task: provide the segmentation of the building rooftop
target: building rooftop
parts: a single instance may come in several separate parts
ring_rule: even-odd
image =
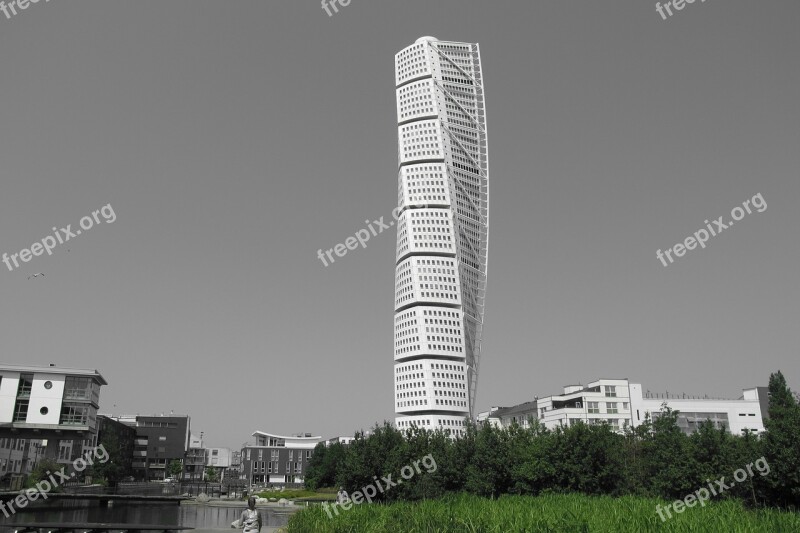
[[[526,402],[515,406],[509,407],[500,407],[489,415],[492,417],[509,416],[511,415],[524,413],[537,410],[537,400]]]
[[[7,371],[25,373],[45,373],[67,375],[72,375],[86,377],[93,377],[102,385],[107,385],[108,383],[98,371],[94,369],[83,369],[63,367],[58,367],[54,365],[45,366],[23,365],[17,365],[1,364],[0,371]]]
[[[272,434],[261,431],[257,431],[252,434],[254,437],[258,435],[263,436],[272,437],[280,439],[295,439],[318,440],[323,438],[320,436],[314,436],[310,433],[306,433],[302,435],[283,436],[283,435]]]

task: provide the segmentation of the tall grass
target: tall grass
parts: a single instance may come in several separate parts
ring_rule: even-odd
[[[693,507],[662,522],[655,510],[657,505],[666,503],[662,500],[629,496],[619,498],[553,494],[536,497],[522,496],[504,496],[495,501],[464,494],[415,503],[371,504],[354,505],[349,511],[341,510],[330,519],[321,506],[310,507],[293,515],[288,524],[288,533],[586,533],[706,532],[711,533],[800,533],[800,514],[773,510],[747,510],[739,501],[729,500],[709,503],[704,507]]]

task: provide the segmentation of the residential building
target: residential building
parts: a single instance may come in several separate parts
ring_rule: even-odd
[[[443,41],[424,36],[395,56],[396,97],[398,130],[398,206],[394,213],[397,226],[394,341],[394,400],[397,428],[404,429],[412,426],[449,430],[454,436],[462,433],[465,421],[474,414],[483,325],[488,247],[488,197],[489,175],[483,80],[479,44]]]
[[[96,433],[96,420],[99,403],[100,386],[108,384],[102,375],[95,370],[56,367],[52,365],[47,367],[3,364],[0,368],[0,438],[32,439],[44,446],[44,456],[53,460],[70,461],[82,454],[82,445],[72,443],[92,442]]]
[[[186,452],[184,463],[184,468],[182,474],[181,479],[185,481],[202,481],[204,477],[206,458],[206,450],[202,448],[189,448]]]
[[[641,384],[629,383],[628,379],[601,379],[585,385],[571,385],[564,387],[563,394],[545,397],[509,408],[496,407],[477,416],[479,421],[486,420],[499,427],[506,427],[515,423],[527,428],[531,421],[537,421],[551,430],[558,426],[571,425],[580,421],[589,424],[607,423],[617,431],[623,431],[625,427],[636,427],[643,423],[648,415],[652,418],[660,416],[663,405],[679,412],[677,424],[685,433],[692,433],[703,421],[710,420],[717,427],[725,427],[733,434],[740,434],[745,431],[760,433],[764,431],[763,419],[768,410],[768,401],[767,389],[763,387],[746,389],[740,399],[720,399],[687,395],[654,394],[647,391],[643,393]]]
[[[112,419],[135,428],[136,434],[132,463],[133,475],[137,480],[150,481],[162,480],[171,476],[168,472],[169,465],[174,461],[178,461],[183,465],[190,442],[190,417],[186,415],[177,415],[171,414],[167,416],[162,415],[147,416],[132,415],[106,415]]]
[[[210,467],[221,468],[229,468],[232,464],[232,450],[228,448],[218,448],[208,448],[207,452],[207,461],[206,465]]]
[[[315,446],[322,441],[322,437],[308,433],[292,436],[283,436],[257,431],[251,435],[257,439],[255,445],[245,445],[241,451],[241,474],[247,484],[252,485],[303,483],[304,479],[304,473],[312,456]]]

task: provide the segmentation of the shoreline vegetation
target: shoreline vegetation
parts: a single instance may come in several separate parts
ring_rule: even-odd
[[[733,499],[709,502],[705,507],[695,507],[662,522],[655,511],[656,506],[669,504],[665,500],[638,496],[591,496],[579,494],[546,494],[538,496],[505,495],[495,500],[467,494],[457,494],[433,500],[384,504],[356,505],[330,518],[320,506],[306,507],[290,517],[286,533],[334,533],[352,531],[363,533],[431,532],[440,533],[506,533],[512,531],[565,533],[616,532],[622,533],[661,532],[682,532],[727,533],[731,532],[768,533],[800,531],[800,513],[770,509],[747,509],[742,502]]]

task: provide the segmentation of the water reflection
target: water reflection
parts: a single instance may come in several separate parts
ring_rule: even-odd
[[[230,528],[231,522],[239,518],[244,507],[218,507],[187,505],[179,506],[174,504],[126,503],[114,502],[111,507],[101,507],[95,502],[55,502],[46,507],[40,506],[29,509],[20,510],[17,514],[7,518],[0,513],[0,526],[13,522],[19,523],[42,522],[75,522],[176,525],[198,528]],[[265,525],[279,527],[287,524],[290,513],[272,508],[259,508]]]

